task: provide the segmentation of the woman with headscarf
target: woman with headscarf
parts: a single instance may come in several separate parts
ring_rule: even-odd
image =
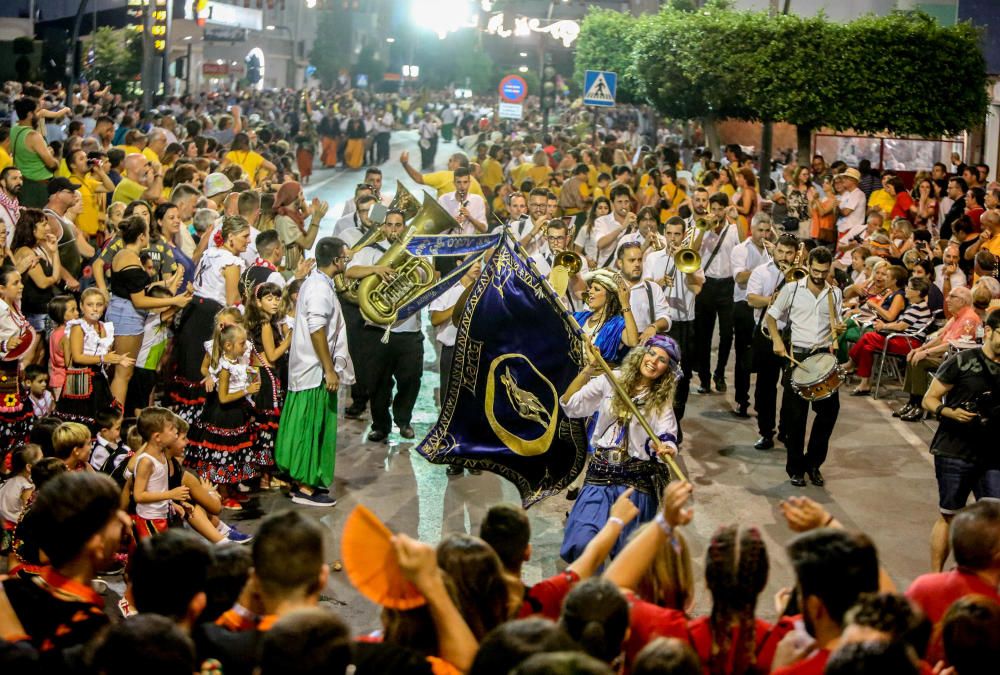
[[[623,529],[611,554],[615,556],[638,524],[651,520],[656,514],[659,496],[668,477],[663,457],[676,455],[678,426],[673,412],[672,403],[680,368],[680,349],[672,338],[655,334],[646,343],[631,350],[614,376],[621,389],[645,418],[657,436],[651,438],[614,385],[596,366],[596,347],[591,348],[590,361],[564,392],[560,400],[565,413],[572,418],[596,417],[590,432],[590,443],[594,451],[587,469],[583,488],[569,516],[561,549],[561,558],[571,562],[576,559],[607,520],[611,506],[618,497],[629,489],[634,490],[631,498],[640,511],[638,518]]]
[[[320,221],[329,208],[327,202],[314,198],[311,205],[307,204],[300,184],[294,181],[289,181],[281,185],[274,199],[274,228],[278,233],[286,252],[285,269],[295,269],[305,252],[313,246],[318,234]],[[307,227],[306,218],[311,219]]]

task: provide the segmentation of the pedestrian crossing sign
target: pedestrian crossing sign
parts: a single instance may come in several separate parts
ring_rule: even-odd
[[[583,104],[607,107],[613,107],[615,103],[617,80],[617,74],[609,71],[602,71],[586,70],[584,81],[584,95]]]

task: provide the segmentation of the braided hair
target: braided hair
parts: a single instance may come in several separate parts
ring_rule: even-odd
[[[707,553],[706,568],[706,583],[713,597],[713,605],[710,621],[712,643],[707,670],[714,675],[729,673],[736,675],[756,672],[756,641],[755,608],[758,595],[765,588],[768,576],[769,562],[765,545],[758,529],[729,525],[719,529],[712,539]],[[726,666],[731,659],[732,669]],[[736,627],[735,639],[732,631]]]

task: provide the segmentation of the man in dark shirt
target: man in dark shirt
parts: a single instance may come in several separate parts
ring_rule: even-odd
[[[113,480],[103,474],[78,472],[65,474],[54,479],[43,488],[18,527],[20,536],[30,536],[47,555],[51,564],[38,575],[7,579],[3,583],[3,590],[31,645],[40,652],[46,672],[62,672],[74,649],[85,643],[110,622],[104,611],[104,599],[90,587],[94,577],[113,562],[129,517],[119,508],[120,491]]]
[[[984,324],[984,342],[981,348],[964,350],[944,361],[937,371],[923,401],[923,407],[938,417],[940,424],[931,443],[931,451],[935,459],[935,471],[938,483],[940,516],[933,529],[931,538],[932,570],[941,571],[949,554],[948,533],[950,520],[958,510],[964,507],[971,492],[976,498],[1000,498],[1000,462],[995,453],[996,437],[1000,427],[1000,310],[995,310],[988,315]]]
[[[947,239],[952,236],[954,223],[964,215],[966,206],[965,195],[968,189],[966,181],[960,177],[952,177],[948,182],[947,193],[948,197],[952,199],[953,203],[942,222],[940,233],[941,238]]]

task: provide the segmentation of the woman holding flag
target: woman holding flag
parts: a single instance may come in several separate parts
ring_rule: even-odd
[[[560,556],[569,563],[575,560],[607,520],[613,503],[625,490],[634,489],[632,499],[641,513],[635,522],[625,527],[612,551],[613,556],[622,547],[636,524],[650,520],[656,515],[659,496],[668,477],[667,468],[663,462],[677,453],[677,425],[671,404],[680,372],[680,349],[672,338],[655,334],[644,344],[630,350],[615,375],[618,387],[605,376],[596,377],[601,350],[593,344],[590,362],[571,383],[559,401],[570,418],[590,417],[596,413],[596,420],[591,426],[590,444],[593,449],[582,490],[567,520]],[[633,413],[633,408],[640,412],[656,435],[653,439]],[[627,392],[632,404],[624,400],[620,392]]]
[[[629,305],[631,290],[619,274],[607,269],[598,269],[583,276],[588,288],[586,295],[587,309],[572,314],[590,340],[599,350],[605,360],[614,365],[620,364],[630,348],[638,344],[639,333]]]

